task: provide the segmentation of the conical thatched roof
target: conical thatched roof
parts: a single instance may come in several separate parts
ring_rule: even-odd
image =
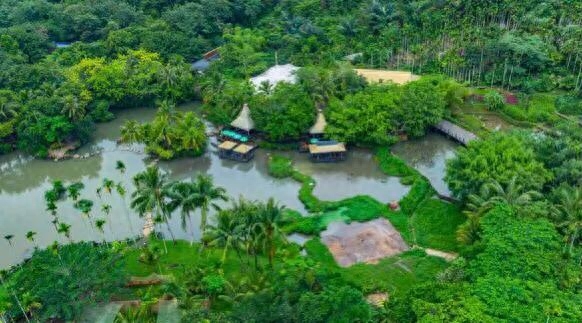
[[[254,123],[252,119],[250,114],[250,110],[247,104],[244,104],[242,109],[237,118],[231,123],[231,127],[232,126],[239,129],[247,131],[250,131],[254,129]]]
[[[323,134],[325,130],[327,123],[325,119],[325,117],[321,110],[318,113],[317,118],[315,123],[310,129],[309,133],[312,134]]]

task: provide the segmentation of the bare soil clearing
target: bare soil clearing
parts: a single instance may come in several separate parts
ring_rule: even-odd
[[[365,78],[368,82],[375,83],[380,83],[384,82],[391,81],[397,84],[405,84],[412,81],[418,80],[420,77],[409,72],[403,71],[377,70],[375,69],[356,69],[357,73]]]
[[[321,233],[321,240],[329,249],[337,263],[342,267],[348,267],[354,264],[359,263],[376,264],[381,259],[399,254],[410,249],[402,238],[400,234],[387,219],[377,219],[363,223],[356,222],[349,224],[342,222],[334,222],[329,224],[327,229]]]

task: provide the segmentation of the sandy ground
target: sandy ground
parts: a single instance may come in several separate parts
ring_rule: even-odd
[[[382,82],[391,81],[397,84],[405,84],[412,81],[417,80],[421,77],[415,75],[410,72],[402,71],[377,70],[373,69],[356,69],[357,73],[365,78],[368,82],[375,83]]]
[[[350,224],[346,224],[342,222],[336,222],[330,223],[327,229],[321,233],[322,242],[327,246],[337,263],[343,267],[348,267],[356,263],[366,263],[373,264],[384,258],[399,254],[409,249],[399,233],[387,219],[377,219],[364,223],[354,222]]]
[[[366,296],[366,299],[369,304],[379,307],[382,307],[389,297],[387,293],[374,293]]]
[[[447,261],[451,261],[457,258],[458,256],[459,255],[455,253],[451,253],[433,249],[427,248],[424,249],[427,254],[428,255],[442,258],[446,260]]]

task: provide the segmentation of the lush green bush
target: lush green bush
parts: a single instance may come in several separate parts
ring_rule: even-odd
[[[561,113],[569,115],[582,115],[582,101],[578,97],[571,95],[562,95],[557,97],[556,96],[555,105],[557,110]]]
[[[253,97],[250,103],[252,117],[256,124],[257,129],[264,132],[268,140],[273,141],[286,141],[299,139],[302,134],[306,133],[315,120],[315,110],[314,105],[307,92],[303,91],[300,85],[294,85],[285,83],[281,83],[275,87],[271,94],[258,94]]]
[[[154,119],[148,123],[140,124],[132,120],[125,123],[121,130],[121,141],[127,143],[132,143],[137,142],[146,144],[146,151],[151,154],[167,160],[183,156],[199,156],[205,151],[207,140],[206,129],[204,124],[201,119],[192,112],[180,113],[176,112],[173,104],[166,102],[162,102]]]
[[[410,224],[414,232],[415,243],[421,246],[446,251],[458,251],[459,247],[456,237],[456,232],[458,228],[466,219],[459,206],[436,199],[428,198],[418,206],[410,220]]]
[[[505,103],[505,99],[504,98],[501,94],[496,91],[489,91],[489,92],[485,94],[484,99],[488,109],[492,111],[496,111],[500,110],[504,107]]]
[[[292,176],[294,172],[292,161],[290,158],[285,157],[278,155],[269,156],[268,163],[268,171],[270,175],[276,178],[287,178]]]
[[[487,182],[496,181],[502,185],[507,185],[515,176],[517,183],[527,190],[540,190],[547,181],[551,179],[551,175],[542,163],[538,162],[531,147],[527,146],[517,134],[495,133],[479,140],[471,142],[466,149],[460,149],[456,157],[448,161],[445,179],[454,195],[465,200],[470,194],[479,194],[482,185]]]
[[[38,250],[29,261],[8,277],[6,288],[17,295],[20,300],[26,299],[32,307],[33,315],[42,321],[56,318],[71,320],[80,318],[85,306],[108,300],[110,296],[121,288],[125,279],[122,256],[104,247],[99,247],[89,243],[78,243],[60,247],[56,250]],[[10,311],[13,316],[19,316],[18,309],[15,305]]]

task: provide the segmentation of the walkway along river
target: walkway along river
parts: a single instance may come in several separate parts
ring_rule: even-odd
[[[92,154],[90,158],[65,160],[58,162],[37,160],[18,153],[0,156],[0,235],[14,234],[13,247],[6,243],[0,250],[0,268],[15,264],[32,251],[33,244],[24,238],[27,231],[37,231],[36,242],[41,248],[57,240],[65,242],[56,232],[51,223],[51,216],[45,211],[44,192],[50,188],[52,180],[62,180],[68,183],[81,181],[86,185],[81,198],[89,198],[95,202],[91,215],[92,219],[105,217],[100,208],[103,203],[112,204],[111,223],[105,226],[105,238],[109,240],[124,238],[139,234],[144,222],[129,207],[130,195],[133,189],[131,178],[137,173],[144,170],[149,160],[139,145],[117,147],[115,142],[119,135],[121,125],[127,120],[147,121],[153,117],[154,109],[139,108],[119,112],[115,121],[98,125],[93,142],[80,149],[79,155]],[[242,195],[248,199],[265,200],[272,196],[282,204],[305,213],[304,209],[297,197],[299,184],[290,179],[280,180],[271,178],[267,172],[268,151],[260,150],[253,162],[243,164],[220,160],[211,146],[209,151],[200,158],[188,158],[160,163],[160,167],[169,173],[172,179],[186,180],[200,172],[214,176],[215,184],[226,188],[229,195],[235,197]],[[325,200],[335,200],[360,194],[368,194],[383,202],[397,200],[407,193],[409,188],[400,184],[398,179],[385,176],[378,168],[371,151],[354,149],[345,163],[331,164],[311,164],[305,154],[287,153],[293,159],[299,169],[313,176],[318,183],[315,190],[316,195]],[[70,201],[59,203],[59,216],[62,221],[72,225],[71,234],[73,240],[103,240],[102,236],[92,228],[86,218],[79,211],[74,209]],[[128,191],[124,200],[119,195],[102,193],[102,200],[94,193],[104,178],[121,181]],[[440,151],[435,152],[435,160],[430,161],[430,155],[422,159],[436,165],[442,179],[441,160],[455,150],[452,146],[444,148],[445,154]],[[191,235],[181,230],[179,216],[175,215],[172,220],[171,226],[179,238],[189,239]],[[117,159],[123,161],[128,169],[123,175],[115,169]],[[400,148],[397,153],[405,155],[408,150],[418,150],[412,141],[410,146]],[[198,215],[193,216],[194,228],[198,227]],[[195,105],[187,105],[180,109],[193,109]],[[200,232],[195,230],[195,238],[200,239]]]

